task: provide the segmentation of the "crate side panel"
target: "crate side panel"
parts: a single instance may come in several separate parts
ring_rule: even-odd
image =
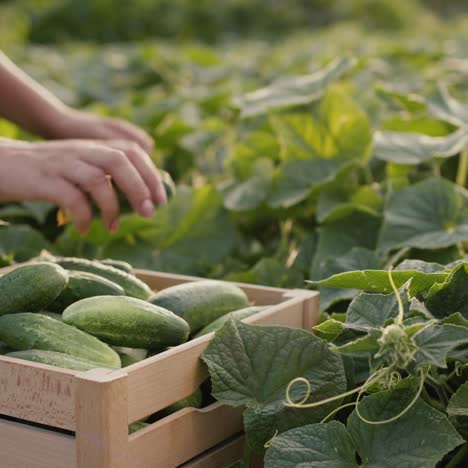
[[[70,430],[75,430],[74,400],[75,396],[74,376],[73,372],[39,364],[0,356],[0,414]]]
[[[189,460],[241,431],[243,426],[241,408],[233,408],[216,403],[204,409],[198,410],[192,408],[183,410],[143,430],[132,435],[129,442],[129,460],[132,460],[132,468],[146,468],[175,467]]]
[[[10,421],[0,420],[0,466],[8,468],[76,468],[76,446],[74,437],[43,429],[33,427]]]

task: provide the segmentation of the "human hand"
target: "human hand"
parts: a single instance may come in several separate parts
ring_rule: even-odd
[[[136,143],[146,152],[150,153],[154,145],[153,139],[142,129],[124,120],[115,118],[101,116],[68,108],[65,108],[60,111],[60,117],[53,119],[53,123],[49,122],[48,137],[54,139],[79,139],[102,140],[125,140]]]
[[[45,200],[56,204],[70,214],[79,233],[86,234],[92,221],[92,210],[88,196],[92,198],[101,211],[104,224],[114,233],[118,228],[119,207],[117,196],[108,176],[114,181],[128,199],[133,209],[143,216],[150,217],[154,211],[154,204],[164,203],[166,199],[164,189],[156,171],[149,157],[137,144],[126,141],[116,141],[68,140],[48,142],[23,142],[0,138],[0,201],[29,200]]]

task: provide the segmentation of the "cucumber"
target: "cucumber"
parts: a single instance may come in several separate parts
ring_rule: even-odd
[[[116,268],[125,272],[133,275],[134,273],[133,267],[128,263],[124,261],[112,259],[103,259],[98,261],[101,262],[99,263]]]
[[[145,427],[149,426],[149,424],[145,422],[139,421],[129,425],[128,432],[129,435],[134,433],[140,430],[145,428]]]
[[[57,264],[68,270],[82,271],[99,275],[121,286],[125,292],[126,295],[146,300],[152,293],[151,289],[142,281],[132,275],[111,266],[102,264],[98,261],[94,261],[85,259],[68,257],[58,257],[54,259]]]
[[[202,404],[202,400],[203,396],[200,388],[197,388],[194,393],[185,398],[180,400],[165,408],[163,411],[166,414],[171,414],[185,408],[201,408]]]
[[[163,170],[159,170],[161,180],[165,190],[166,194],[168,200],[174,196],[176,192],[176,187],[174,182],[170,174]]]
[[[95,336],[112,345],[125,347],[149,349],[155,350],[182,343],[187,340],[189,333],[189,326],[183,319],[169,311],[145,301],[124,296],[96,296],[79,301],[69,306],[63,313],[63,321]]]
[[[42,315],[45,315],[50,317],[56,320],[61,321],[62,321],[62,317],[61,313],[46,311],[42,311],[38,312]]]
[[[122,363],[122,367],[126,367],[140,361],[144,360],[148,355],[148,350],[142,349],[123,347],[113,346],[113,348],[119,355]]]
[[[7,356],[54,366],[80,371],[87,371],[95,368],[106,367],[101,364],[63,353],[53,351],[39,350],[24,350],[26,351],[9,352]]]
[[[0,341],[0,355],[1,355],[8,354],[6,353],[13,351],[8,346],[6,343]]]
[[[86,333],[74,327],[44,315],[35,313],[17,313],[0,317],[0,340],[16,351],[29,350],[33,349],[60,352],[94,362],[107,367],[120,368],[120,359],[118,355],[111,347]]]
[[[173,312],[186,320],[190,327],[191,334],[199,330],[226,313],[249,306],[249,302],[245,293],[237,286],[231,283],[207,280],[186,283],[170,287],[155,294],[148,299],[152,304],[157,305]]]
[[[218,330],[228,319],[233,318],[239,320],[249,317],[258,313],[271,306],[251,306],[231,312],[224,315],[215,320],[206,326],[193,337],[196,338]]]
[[[68,273],[69,281],[67,286],[52,304],[49,305],[48,309],[61,312],[67,307],[73,303],[85,298],[89,297],[107,295],[124,295],[123,288],[109,280],[101,276],[81,271],[76,271],[70,270]]]
[[[10,314],[21,312],[35,312],[45,308],[57,298],[67,285],[68,281],[68,276],[66,271],[58,265],[44,262],[20,266],[0,277],[0,316]]]

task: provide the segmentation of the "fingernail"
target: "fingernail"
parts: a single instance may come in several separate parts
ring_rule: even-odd
[[[119,219],[115,219],[111,224],[110,226],[110,230],[112,233],[116,233],[119,229],[120,226]]]
[[[153,202],[149,199],[145,199],[141,205],[141,211],[142,215],[149,217],[153,215],[155,209],[154,206]]]

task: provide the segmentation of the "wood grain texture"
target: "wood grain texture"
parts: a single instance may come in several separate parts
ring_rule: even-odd
[[[70,430],[75,430],[75,395],[74,376],[76,372],[36,363],[0,356],[0,414]]]
[[[174,468],[219,443],[234,434],[241,432],[242,428],[242,408],[232,408],[216,403],[206,408],[198,410],[193,408],[184,409],[130,436],[129,445],[129,460],[132,460],[131,468]]]
[[[3,468],[76,468],[76,446],[74,437],[39,428],[37,428],[14,422],[4,420],[0,420],[0,466]]]
[[[76,435],[78,468],[129,468],[128,449],[127,387],[126,376],[122,371],[112,372],[102,369],[95,369],[77,376],[76,396],[77,418],[77,430]]]
[[[227,467],[236,462],[242,458],[245,442],[245,435],[238,435],[211,449],[182,465],[178,468],[214,468]]]

